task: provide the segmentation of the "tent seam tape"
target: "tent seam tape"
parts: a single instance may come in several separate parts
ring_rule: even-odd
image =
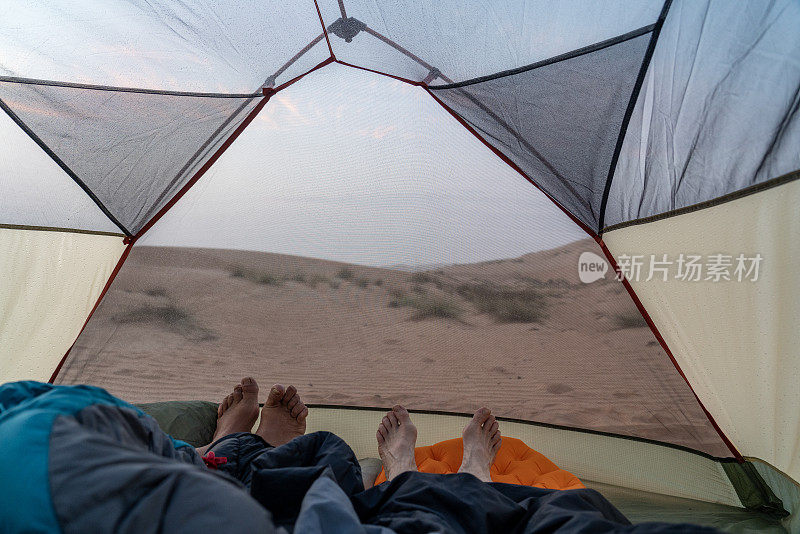
[[[313,0],[317,13],[319,20],[321,24],[324,36],[329,50],[330,56],[333,60],[336,60],[335,54],[334,54],[329,36],[318,4],[317,0]]]
[[[0,82],[20,84],[89,90],[115,92],[121,92],[167,96],[195,97],[210,98],[247,98],[260,96],[260,92],[252,93],[229,93],[207,92],[179,91],[126,87],[90,84],[40,79],[0,76]]]
[[[651,24],[623,34],[580,48],[523,66],[498,72],[493,74],[482,76],[459,82],[448,84],[429,86],[431,90],[442,90],[459,88],[519,74],[578,57],[613,46],[649,33],[655,29],[655,24]]]
[[[115,237],[119,237],[124,238],[128,236],[120,233],[95,230],[91,230],[75,228],[41,226],[32,225],[10,224],[0,223],[0,229],[4,229],[30,231],[44,231],[70,233],[86,234],[91,235]]]
[[[766,181],[758,183],[742,189],[711,199],[654,215],[631,220],[604,227],[602,234],[631,226],[636,226],[650,223],[686,214],[711,208],[777,187],[789,183],[800,178],[800,169],[794,171]]]
[[[650,439],[587,428],[572,427],[570,426],[516,418],[496,416],[498,421],[548,428],[557,430],[570,431],[626,440],[664,447],[699,456],[720,463],[738,462],[736,458],[726,457],[718,457],[700,450],[677,444]],[[392,407],[384,407],[311,403],[306,403],[309,408],[352,410],[376,411],[385,412]],[[436,410],[414,409],[408,409],[410,413],[433,415],[452,416],[470,418],[474,414],[468,413]]]
[[[619,132],[610,164],[601,202],[598,220],[598,234],[601,233],[604,225],[605,213],[613,179],[620,154],[626,135],[628,126],[636,104],[654,52],[663,25],[670,8],[672,0],[665,0],[659,17],[655,24],[633,88]]]

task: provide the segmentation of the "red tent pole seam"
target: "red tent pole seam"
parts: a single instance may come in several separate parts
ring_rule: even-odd
[[[109,289],[113,281],[117,275],[126,259],[133,245],[134,240],[127,237],[122,241],[127,243],[127,245],[110,275],[107,281],[90,312],[89,313],[74,342],[66,352],[57,365],[48,382],[52,384],[60,371],[78,338],[85,328],[93,314],[98,307],[103,298]]]
[[[349,63],[345,61],[338,59],[333,60],[338,64],[346,66],[352,68],[376,74],[397,80],[408,84],[413,86],[422,87],[426,87],[422,82],[414,81],[409,79],[394,75],[375,70]]]
[[[265,89],[265,95],[242,122],[193,176],[139,231],[131,241],[134,241],[143,235],[198,181],[219,158],[252,121],[276,91],[273,89]]]
[[[326,27],[318,4],[317,0],[314,0],[314,4],[320,21],[327,45],[330,53],[330,57],[335,60],[336,59],[332,47]]]
[[[335,62],[335,58],[329,57],[308,71],[278,86],[274,89],[275,93],[276,93],[292,85],[309,74],[331,63]]]
[[[712,415],[706,408],[695,391],[692,385],[684,373],[657,327],[628,280],[622,275],[621,281],[640,313],[647,323],[659,343],[670,359],[673,365],[687,385],[711,424],[736,459],[740,462],[744,462],[744,458],[725,434],[719,426]],[[596,240],[606,257],[614,271],[618,273],[621,272],[613,255],[602,239],[598,237]]]

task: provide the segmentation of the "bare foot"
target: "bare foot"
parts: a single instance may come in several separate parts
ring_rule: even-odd
[[[483,407],[476,411],[472,419],[466,426],[462,434],[463,438],[463,458],[459,473],[470,473],[485,482],[491,482],[490,468],[501,445],[501,437],[498,423],[488,408]]]
[[[309,410],[301,400],[295,387],[291,385],[287,388],[277,383],[272,388],[262,410],[260,424],[255,433],[260,436],[269,444],[275,447],[285,444],[294,438],[303,435],[306,429],[306,418]]]
[[[395,405],[383,418],[377,432],[376,436],[378,443],[378,451],[384,467],[387,479],[390,480],[406,471],[417,471],[415,460],[415,445],[417,437],[417,430],[411,421],[408,411],[400,405]]]
[[[236,385],[232,393],[225,397],[218,407],[218,416],[216,429],[212,439],[212,443],[225,436],[239,432],[250,432],[258,416],[258,385],[252,377],[244,377],[240,384]],[[202,455],[207,451],[208,445],[197,449]]]

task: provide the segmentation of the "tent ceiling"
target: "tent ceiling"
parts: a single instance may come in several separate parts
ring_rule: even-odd
[[[23,164],[11,159],[12,173],[25,172],[25,181],[0,176],[0,182],[14,184],[0,206],[10,206],[8,223],[46,221],[99,229],[98,209],[123,231],[137,235],[172,201],[179,197],[264,99],[259,92],[262,86],[280,89],[300,75],[334,60],[399,78],[423,87],[496,152],[552,198],[594,238],[608,227],[721,197],[800,168],[800,33],[800,4],[789,0],[746,3],[676,0],[659,36],[660,24],[671,2],[589,2],[552,4],[539,1],[479,6],[408,0],[386,4],[368,0],[277,3],[266,7],[262,0],[232,0],[228,2],[116,0],[98,5],[74,0],[38,4],[18,0],[0,5],[0,96],[6,113],[46,150],[61,170],[44,164],[40,153]],[[81,185],[95,203],[79,213],[69,203]],[[36,209],[29,214],[19,208],[29,198]],[[217,93],[212,95],[171,94],[167,91]],[[114,87],[70,86],[70,82]],[[27,179],[33,167],[42,175]]]

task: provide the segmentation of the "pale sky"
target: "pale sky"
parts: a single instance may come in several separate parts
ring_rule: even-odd
[[[419,87],[333,64],[278,94],[221,158],[175,207],[139,243],[146,245],[195,246],[247,249],[316,257],[370,265],[421,265],[471,262],[510,257],[558,246],[587,236],[531,184],[504,163],[461,126]]]

